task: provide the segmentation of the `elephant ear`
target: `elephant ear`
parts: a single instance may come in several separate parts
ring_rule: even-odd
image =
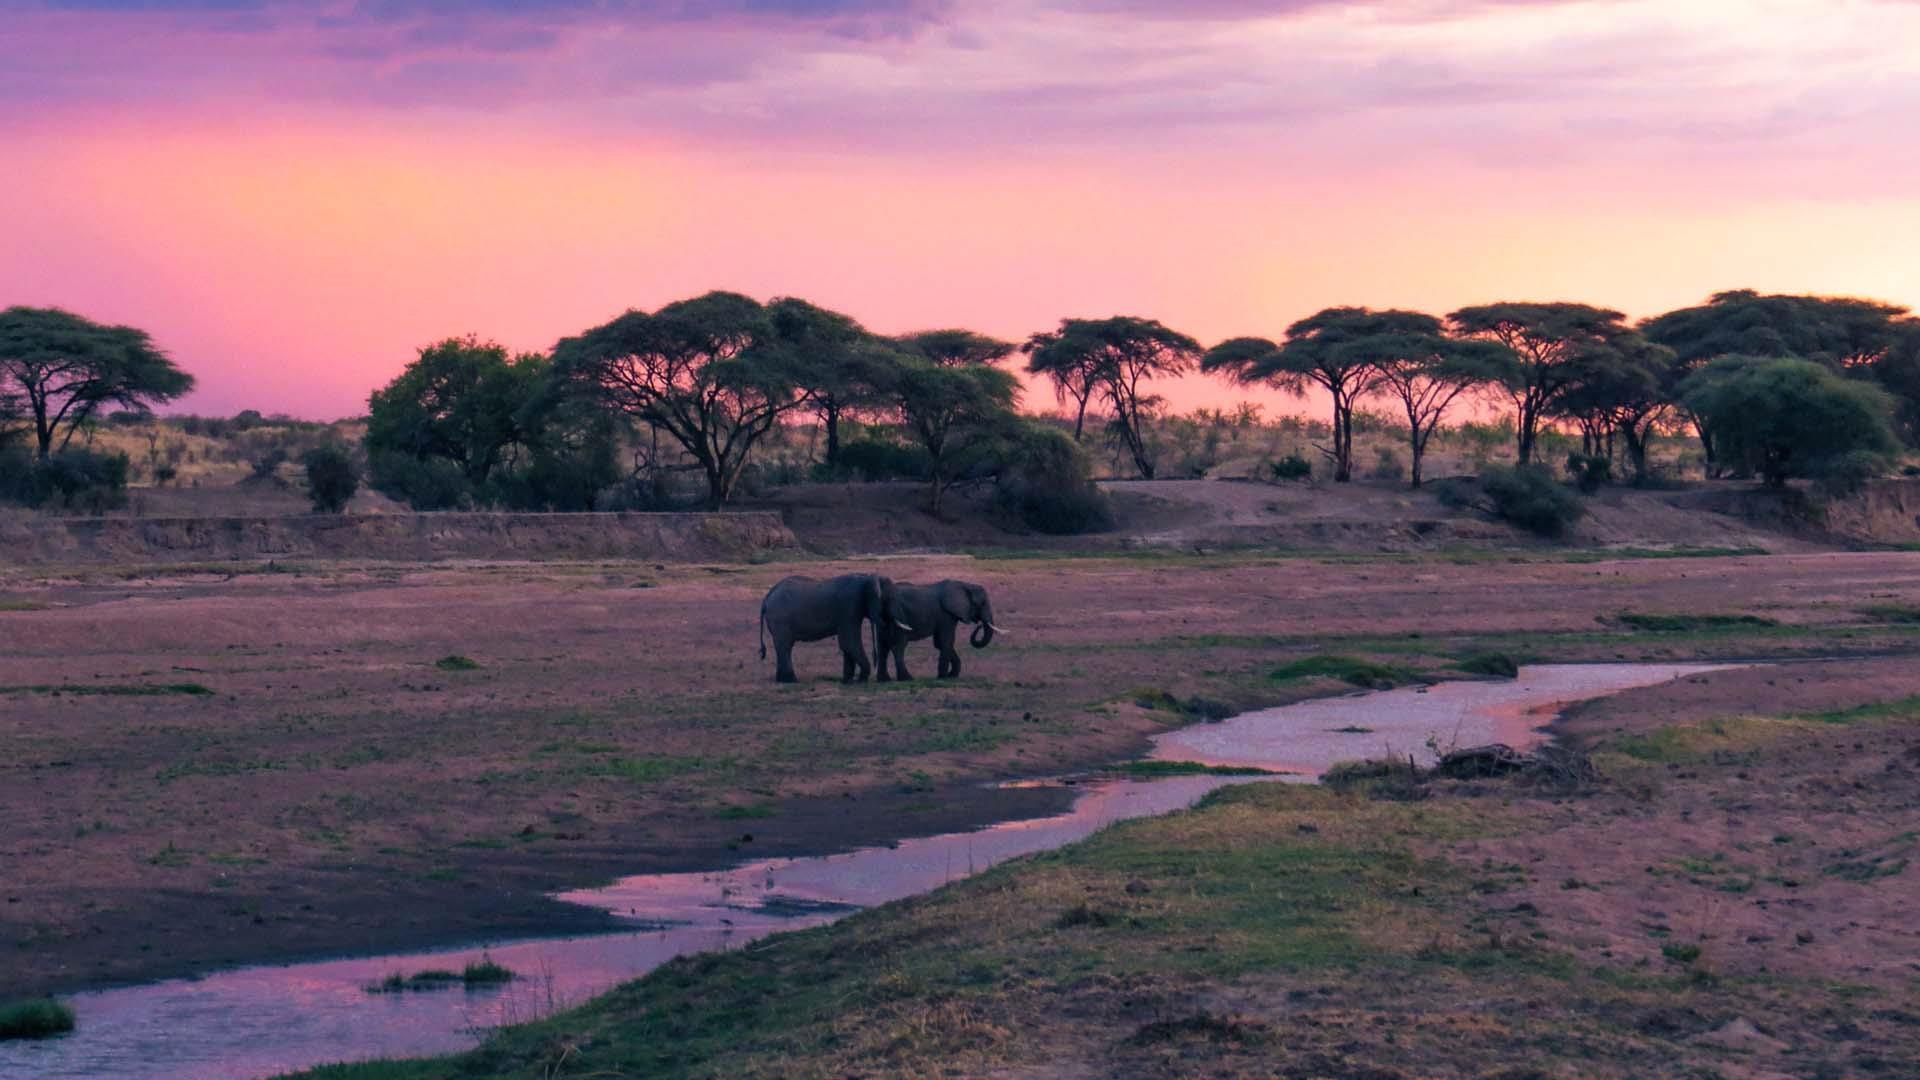
[[[964,622],[971,621],[970,588],[963,583],[952,581],[945,581],[939,585],[940,604],[943,610],[957,620]]]

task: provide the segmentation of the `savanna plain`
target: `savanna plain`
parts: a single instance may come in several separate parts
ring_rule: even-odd
[[[18,566],[0,575],[0,700],[4,731],[0,998],[45,994],[255,961],[597,929],[602,917],[545,895],[646,870],[717,868],[747,858],[831,851],[1063,809],[1070,789],[989,787],[989,780],[1095,771],[1138,756],[1150,735],[1228,712],[1373,687],[1488,675],[1490,655],[1518,661],[1710,660],[1743,664],[1568,708],[1553,730],[1597,770],[1569,783],[1359,769],[1334,784],[1234,786],[1187,813],[1115,827],[1078,846],[1012,863],[925,896],[730,953],[693,956],[552,1018],[494,1033],[461,1058],[323,1069],[328,1077],[1102,1075],[1351,1077],[1912,1076],[1920,1062],[1920,924],[1910,863],[1920,844],[1920,554],[1780,548],[1233,551],[1189,546],[840,557],[792,550],[735,561],[248,562]],[[758,599],[781,576],[878,570],[902,580],[970,579],[990,589],[1003,635],[955,680],[842,686],[832,643],[799,647],[800,685],[776,687],[755,643]],[[1382,750],[1354,731],[1356,760]]]

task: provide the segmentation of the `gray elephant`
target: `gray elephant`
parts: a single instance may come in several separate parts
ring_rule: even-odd
[[[872,623],[876,656],[886,634],[899,631],[898,611],[892,580],[879,575],[853,573],[822,581],[802,576],[787,577],[775,585],[763,600],[760,613],[760,656],[766,659],[766,636],[772,635],[777,662],[776,681],[786,683],[797,682],[791,656],[793,644],[837,637],[843,657],[843,682],[868,681],[871,667],[863,643],[863,626]]]
[[[903,681],[913,678],[904,665],[904,650],[906,643],[932,636],[939,655],[938,677],[955,679],[961,672],[961,662],[955,646],[956,625],[962,622],[975,624],[968,641],[975,649],[987,647],[999,631],[993,623],[993,612],[986,588],[977,584],[952,579],[925,586],[904,582],[892,583],[897,618],[883,629],[879,646],[879,681],[889,681],[887,658],[893,659],[893,674]]]

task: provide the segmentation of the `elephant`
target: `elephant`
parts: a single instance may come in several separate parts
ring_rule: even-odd
[[[792,575],[775,584],[763,600],[760,612],[760,656],[766,659],[766,637],[772,635],[777,663],[776,682],[796,683],[791,654],[793,644],[837,637],[843,657],[843,682],[868,681],[871,667],[863,644],[862,625],[872,622],[876,655],[886,634],[911,629],[910,622],[901,622],[892,579],[872,574],[850,574],[824,580]]]
[[[975,649],[987,647],[999,630],[993,623],[992,607],[986,589],[975,583],[946,579],[928,587],[900,581],[892,584],[897,618],[883,630],[883,638],[876,647],[879,654],[879,681],[889,681],[887,659],[892,657],[895,676],[903,682],[912,678],[903,661],[906,643],[931,636],[939,653],[938,678],[957,678],[962,665],[955,647],[956,624],[963,622],[975,624],[968,641]]]

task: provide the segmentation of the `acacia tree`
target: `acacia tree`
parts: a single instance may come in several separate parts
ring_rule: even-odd
[[[1053,385],[1057,402],[1064,406],[1072,400],[1075,410],[1073,438],[1077,444],[1083,439],[1085,417],[1092,398],[1099,386],[1101,357],[1097,349],[1077,346],[1071,347],[1063,340],[1066,323],[1062,323],[1063,330],[1035,333],[1020,348],[1029,358],[1027,371],[1045,376]]]
[[[1411,487],[1423,484],[1423,461],[1428,444],[1452,405],[1466,392],[1496,380],[1512,359],[1506,348],[1490,342],[1454,340],[1443,335],[1440,319],[1422,313],[1405,311],[1385,311],[1374,314],[1375,333],[1354,340],[1341,348],[1370,359],[1378,378],[1374,389],[1399,401],[1408,422]]]
[[[1552,412],[1557,398],[1580,376],[1576,358],[1625,330],[1623,313],[1574,303],[1502,303],[1461,308],[1447,317],[1450,330],[1458,337],[1497,342],[1511,352],[1511,362],[1499,381],[1516,407],[1516,447],[1519,464],[1531,463],[1540,423]]]
[[[749,297],[729,292],[715,292],[664,306],[652,314],[633,309],[601,326],[560,342],[554,350],[555,377],[593,395],[614,411],[665,432],[683,448],[705,474],[711,505],[720,506],[730,497],[753,446],[790,413],[809,404],[788,351],[780,347],[766,308]]]
[[[1869,369],[1897,394],[1900,388],[1885,379],[1886,361],[1896,354],[1906,333],[1903,327],[1906,308],[1862,299],[1800,295],[1762,294],[1750,289],[1716,293],[1703,305],[1681,309],[1645,320],[1639,327],[1650,340],[1675,350],[1675,382],[1684,378],[1717,359],[1730,356],[1797,357],[1838,369]],[[1710,473],[1716,470],[1719,456],[1711,424],[1682,404],[1681,408],[1696,428]]]
[[[890,396],[907,430],[928,454],[929,510],[938,516],[944,493],[970,473],[990,451],[1003,429],[1012,421],[1018,382],[1011,373],[986,364],[946,366],[907,356],[893,369]]]
[[[1155,470],[1154,454],[1146,439],[1144,422],[1162,400],[1142,389],[1154,377],[1179,375],[1191,369],[1203,352],[1197,341],[1154,320],[1118,316],[1099,320],[1065,319],[1057,331],[1034,335],[1022,349],[1030,356],[1028,371],[1047,375],[1061,392],[1074,396],[1080,403],[1075,430],[1076,441],[1080,438],[1088,397],[1097,392],[1114,413],[1109,429],[1127,448],[1142,476],[1152,480]]]
[[[1573,376],[1554,403],[1554,413],[1574,420],[1582,428],[1583,452],[1613,460],[1615,434],[1624,442],[1637,484],[1648,479],[1647,450],[1654,427],[1670,407],[1674,351],[1649,341],[1637,331],[1624,331],[1583,350],[1572,360]]]
[[[1332,445],[1319,448],[1333,462],[1335,482],[1352,480],[1352,416],[1358,401],[1373,389],[1382,377],[1381,359],[1403,352],[1406,344],[1393,339],[1425,333],[1429,322],[1437,338],[1438,321],[1410,312],[1375,312],[1363,307],[1329,308],[1289,326],[1284,346],[1260,337],[1234,338],[1215,347],[1201,360],[1201,371],[1225,374],[1240,384],[1269,384],[1296,396],[1304,396],[1311,385],[1327,390],[1332,400]],[[1414,463],[1414,483],[1418,483],[1419,452],[1425,440],[1419,440]]]
[[[194,377],[176,367],[145,332],[132,327],[103,325],[61,309],[14,306],[0,312],[0,421],[10,414],[23,418],[35,437],[38,458],[45,460],[56,448],[65,449],[75,433],[105,405],[145,413],[154,405],[177,399],[194,388]]]
[[[871,345],[873,336],[852,318],[796,298],[778,298],[767,305],[766,312],[773,331],[773,340],[787,352],[787,362],[820,419],[826,436],[825,464],[831,468],[840,462],[840,421],[851,412],[880,403],[883,373],[876,368],[879,362]]]

